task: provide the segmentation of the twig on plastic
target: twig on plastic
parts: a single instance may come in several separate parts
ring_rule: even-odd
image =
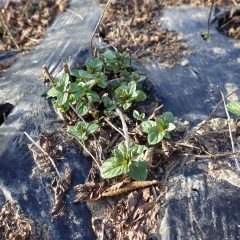
[[[54,161],[44,149],[32,139],[28,133],[24,132],[24,133],[29,140],[42,152],[45,156],[47,156],[51,163],[59,178],[61,178],[61,175],[57,168],[57,167],[54,162]]]
[[[106,11],[107,11],[108,7],[110,4],[112,0],[108,0],[108,1],[105,6],[103,11],[102,12],[102,13],[96,25],[91,38],[90,45],[92,56],[94,59],[95,55],[94,57],[93,43],[93,39],[96,32],[103,18]]]
[[[221,93],[222,98],[224,105],[225,111],[227,116],[227,120],[229,132],[229,135],[231,143],[232,148],[232,152],[235,153],[235,146],[232,134],[231,125],[230,123],[231,119],[228,111],[226,105],[225,98],[222,92]],[[236,157],[235,155],[234,158],[238,171],[239,170],[240,170],[237,158]]]
[[[66,11],[67,11],[73,14],[74,15],[75,15],[81,19],[82,21],[84,19],[83,16],[76,12],[72,10],[67,8]]]

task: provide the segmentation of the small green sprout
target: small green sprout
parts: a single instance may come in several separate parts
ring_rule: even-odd
[[[173,124],[174,118],[173,114],[171,112],[167,112],[162,115],[155,121],[148,120],[141,123],[139,127],[142,132],[148,133],[148,142],[150,145],[154,145],[158,143],[164,139],[164,138],[169,139],[170,137],[170,132],[175,129],[175,125]]]
[[[113,156],[105,161],[101,167],[100,170],[101,176],[106,179],[111,178],[125,174],[129,175],[133,180],[146,180],[148,173],[146,161],[144,159],[144,153],[147,149],[147,147],[143,145],[139,145],[132,143],[131,142],[129,147],[128,149],[125,142],[121,142],[115,150],[114,148]]]

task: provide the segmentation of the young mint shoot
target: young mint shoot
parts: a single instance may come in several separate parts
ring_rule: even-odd
[[[147,96],[146,95],[143,91],[139,90],[137,90],[137,83],[132,81],[127,84],[123,84],[115,90],[115,96],[116,104],[126,110],[132,106],[133,101],[142,101],[146,100]]]
[[[134,180],[146,180],[148,174],[147,165],[144,159],[144,154],[147,149],[147,147],[143,145],[138,145],[134,143],[130,143],[130,145],[128,149],[125,142],[121,142],[118,146],[113,152],[113,156],[106,160],[102,165],[100,169],[101,177],[107,179],[126,174],[129,176]]]
[[[99,125],[94,123],[89,123],[81,121],[80,121],[74,126],[72,126],[68,127],[68,131],[69,135],[70,135],[76,138],[81,141],[85,141],[88,140],[89,137],[99,129]]]
[[[141,123],[139,127],[140,130],[148,134],[148,142],[150,145],[154,145],[158,143],[164,139],[169,139],[170,137],[170,132],[175,129],[175,125],[173,124],[174,118],[173,114],[170,112],[166,112],[162,115],[155,121],[148,120]]]

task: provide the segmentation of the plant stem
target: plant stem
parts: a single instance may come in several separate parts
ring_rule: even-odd
[[[209,38],[210,33],[211,19],[213,8],[215,1],[216,0],[212,0],[212,1],[209,14],[208,19],[208,28],[207,37]]]
[[[222,98],[224,105],[225,111],[227,116],[227,120],[229,132],[229,136],[231,141],[232,151],[234,153],[235,153],[235,149],[234,142],[232,134],[231,126],[230,123],[231,119],[228,111],[226,105],[224,96],[222,92],[221,93]],[[236,156],[234,156],[235,162],[238,170],[240,171],[239,165],[238,163],[238,159],[237,161]]]
[[[130,140],[128,130],[128,128],[125,120],[123,114],[119,108],[117,108],[116,111],[119,116],[122,123],[122,126],[125,140],[127,149],[129,149]]]
[[[115,130],[119,133],[125,138],[125,136],[122,131],[120,131],[115,125],[114,127],[114,123],[113,125],[107,118],[104,118],[104,122],[105,121]]]
[[[108,7],[110,4],[112,0],[108,0],[108,1],[105,6],[103,12],[102,12],[100,17],[96,25],[91,38],[90,45],[92,56],[94,58],[95,58],[94,54],[93,45],[93,39],[96,32],[103,18],[106,11],[107,11]]]

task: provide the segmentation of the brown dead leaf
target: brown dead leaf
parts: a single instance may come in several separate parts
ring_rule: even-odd
[[[53,193],[53,204],[52,211],[51,213],[53,217],[57,217],[62,215],[63,213],[63,208],[62,204],[63,198],[65,194],[69,189],[71,185],[71,170],[68,168],[66,168],[64,173],[64,177],[61,179],[54,178],[52,182],[51,186]]]
[[[26,240],[30,238],[34,234],[33,229],[34,229],[33,222],[32,220],[28,219],[19,213],[19,210],[15,203],[13,203],[8,201],[2,206],[0,214],[0,239],[5,240]]]

